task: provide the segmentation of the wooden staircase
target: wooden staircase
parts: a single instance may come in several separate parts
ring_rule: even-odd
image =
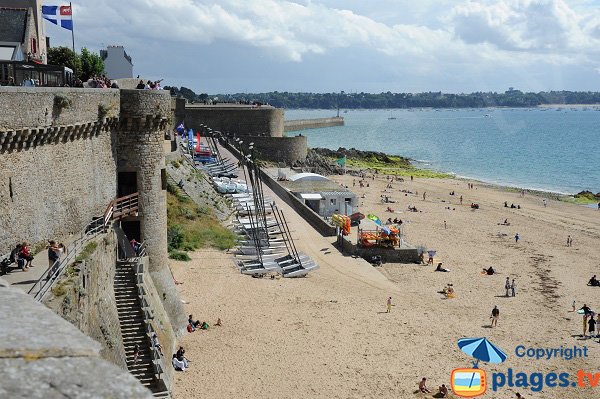
[[[115,296],[122,338],[126,354],[126,361],[129,372],[151,391],[155,397],[166,398],[170,397],[166,386],[157,373],[153,352],[140,296],[135,272],[136,262],[117,262],[114,283]],[[134,348],[137,343],[139,350],[139,357],[134,362]]]

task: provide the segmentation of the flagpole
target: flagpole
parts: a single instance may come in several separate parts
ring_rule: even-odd
[[[75,49],[74,29],[72,4],[70,1],[69,6],[69,7],[71,11],[71,22],[72,44],[72,48],[74,55],[74,62],[73,67],[74,65],[74,70],[75,80],[77,79],[76,62],[77,55]]]

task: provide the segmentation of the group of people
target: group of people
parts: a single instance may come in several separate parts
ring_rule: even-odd
[[[11,252],[9,256],[9,264],[14,263],[23,271],[28,271],[31,266],[32,268],[32,262],[34,258],[32,254],[28,243],[25,240],[24,242],[17,244]],[[6,266],[3,272],[7,273],[8,269]]]
[[[104,75],[100,76],[92,76],[89,80],[88,78],[87,85],[91,88],[106,88],[119,89],[119,87],[116,81],[113,81]]]
[[[185,356],[185,352],[184,347],[180,346],[176,353],[172,355],[172,364],[175,370],[178,371],[185,371],[188,367],[189,369],[189,361]]]
[[[162,88],[160,85],[161,80],[155,81],[153,82],[149,80],[145,83],[141,79],[136,87],[136,89],[143,90],[161,90]]]
[[[516,205],[513,203],[512,202],[510,206],[509,206],[507,201],[504,202],[504,207],[506,208],[517,209],[521,209],[521,206],[520,205]]]
[[[449,391],[445,384],[442,384],[442,385],[438,387],[438,396],[436,397],[444,398],[448,398],[449,392]],[[422,393],[431,393],[431,390],[427,387],[426,383],[427,381],[426,377],[423,377],[421,381],[419,383],[419,391]]]
[[[589,333],[589,338],[600,337],[600,313],[597,314],[588,307],[586,303],[578,310],[583,313],[583,337],[585,338]],[[597,326],[598,324],[598,330],[596,326]]]
[[[191,333],[197,330],[208,330],[210,326],[209,325],[206,321],[199,322],[201,321],[197,320],[194,320],[192,314],[190,314],[188,318],[188,320],[187,331]],[[214,326],[221,326],[222,324],[221,320],[219,317],[217,321]]]
[[[29,242],[23,241],[15,246],[11,252],[8,259],[8,264],[14,263],[23,271],[27,271],[33,266],[32,262],[34,258]],[[66,251],[64,244],[58,243],[51,239],[47,244],[49,268],[49,273],[53,272],[54,268],[58,266],[57,262]],[[3,272],[8,272],[7,268]]]

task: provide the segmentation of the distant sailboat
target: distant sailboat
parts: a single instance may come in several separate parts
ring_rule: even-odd
[[[388,120],[393,120],[398,119],[392,115],[392,111],[390,109],[390,117],[389,115]]]

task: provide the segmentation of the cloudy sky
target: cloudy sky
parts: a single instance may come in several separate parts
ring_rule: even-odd
[[[166,84],[189,87],[197,92],[220,93],[279,91],[415,92],[426,91],[462,92],[481,91],[504,91],[510,86],[528,91],[553,90],[600,90],[600,0],[248,0],[73,0],[76,46],[97,50],[107,45],[122,44],[134,60],[134,73],[153,79],[164,78]],[[47,23],[47,33],[54,45],[70,45],[70,33]]]

